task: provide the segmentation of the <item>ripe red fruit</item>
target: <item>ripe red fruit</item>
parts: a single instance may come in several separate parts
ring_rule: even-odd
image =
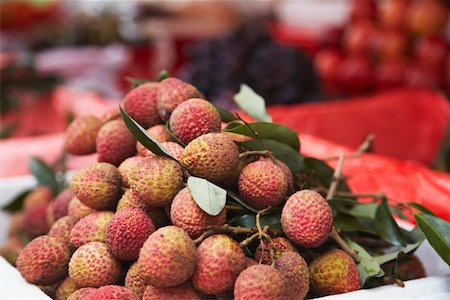
[[[449,18],[449,10],[442,0],[416,0],[411,3],[406,12],[408,26],[411,32],[419,36],[428,37],[441,34],[444,30]]]
[[[364,92],[370,89],[373,82],[372,79],[373,76],[372,71],[372,66],[368,58],[361,56],[356,56],[354,57],[350,56],[345,59],[339,66],[337,71],[337,75],[338,81],[347,92]]]

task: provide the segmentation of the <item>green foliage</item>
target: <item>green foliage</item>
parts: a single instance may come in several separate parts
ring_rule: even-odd
[[[240,91],[234,95],[234,99],[238,106],[245,112],[257,121],[272,122],[271,116],[267,113],[264,99],[259,95],[254,92],[250,87],[244,84],[241,84]]]

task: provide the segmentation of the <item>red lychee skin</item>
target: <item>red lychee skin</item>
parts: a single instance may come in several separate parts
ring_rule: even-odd
[[[110,284],[114,284],[119,280],[121,273],[121,262],[113,255],[105,244],[100,242],[90,242],[79,247],[73,254],[69,263],[69,275],[79,287],[98,287]]]
[[[182,153],[184,149],[181,145],[175,142],[162,142],[161,145],[162,146],[167,150],[170,155],[179,161],[181,160],[182,154]],[[149,156],[147,157],[156,156],[155,154],[150,151],[147,151],[144,156]]]
[[[80,220],[76,224],[73,228],[70,234],[70,243],[76,247],[79,247],[84,244],[95,241],[100,242],[104,242],[106,235],[107,227],[114,214],[113,212],[105,211],[101,211],[90,214]]]
[[[114,165],[107,163],[101,162],[92,164],[77,171],[73,176],[70,183],[70,189],[82,203],[92,208],[99,210],[109,209],[115,207],[120,195],[120,189],[122,181],[120,172],[118,170]]]
[[[49,230],[48,235],[54,237],[58,238],[59,240],[69,247],[69,248],[74,246],[70,244],[70,234],[73,228],[78,221],[78,219],[74,217],[70,216],[64,216],[56,221]]]
[[[247,259],[242,249],[238,243],[226,235],[220,234],[215,234],[205,239],[197,248],[197,254],[198,260],[196,270],[192,278],[192,282],[196,289],[206,294],[221,294],[232,290],[235,282],[240,273],[247,267]]]
[[[96,149],[96,140],[97,134],[99,130],[102,125],[102,121],[98,118],[90,115],[77,118],[70,124],[66,130],[65,137],[65,148],[68,153],[76,155],[84,155],[88,154],[95,153]]]
[[[153,138],[159,143],[167,142],[172,141],[172,137],[165,125],[159,124],[161,125],[155,125],[147,129],[147,131],[150,135]],[[146,148],[141,144],[138,141],[136,144],[137,154],[140,156],[146,156],[150,154],[151,156],[152,152]]]
[[[149,235],[155,231],[155,227],[152,221],[145,212],[139,209],[124,209],[116,213],[109,223],[106,232],[105,242],[116,257],[122,260],[137,260],[139,255],[139,251]]]
[[[140,251],[138,262],[138,268],[139,276],[148,283],[156,287],[170,287],[179,285],[186,281],[191,277],[195,270],[197,262],[196,248],[194,243],[182,229],[174,226],[167,226],[159,229],[149,236]]]
[[[70,202],[74,195],[73,194],[69,189],[66,189],[56,196],[56,197],[50,204],[47,211],[47,220],[49,224],[53,224],[56,221],[62,217],[67,215],[68,213],[68,207]]]
[[[136,121],[143,127],[146,128],[157,124],[161,122],[156,106],[156,103],[158,92],[159,83],[153,82],[148,82],[150,83],[145,83],[135,88],[128,93],[125,97],[122,104],[125,111]]]
[[[288,188],[288,183],[285,175],[282,169],[276,165],[271,161],[264,160],[253,162],[244,167],[239,177],[238,186],[240,195],[244,198],[245,202],[254,207],[259,209],[263,209],[269,207],[276,207],[282,203],[286,195]]]
[[[180,285],[172,287],[166,288],[157,288],[151,285],[147,286],[143,295],[142,300],[171,300],[175,299],[180,300],[199,300],[201,299],[197,294],[195,290],[190,283],[187,282]]]
[[[31,237],[36,237],[47,233],[50,228],[47,219],[47,214],[48,204],[41,204],[41,205],[33,207],[30,209],[25,210],[23,222],[23,228],[26,233]]]
[[[198,98],[192,98],[194,99],[189,99],[178,105],[172,113],[169,120],[170,128],[174,135],[178,138],[185,144],[187,144],[194,139],[202,135],[207,133],[220,131],[221,127],[221,121],[220,114],[214,106],[206,100]]]
[[[312,248],[320,246],[326,240],[330,233],[333,225],[333,215],[330,207],[325,199],[317,192],[310,190],[302,190],[292,195],[287,201],[282,211],[281,218],[282,228],[288,239],[296,245],[308,248]]]
[[[226,135],[219,133],[207,133],[195,139],[188,144],[183,151],[182,155],[181,162],[188,170],[190,174],[201,177],[213,182],[218,183],[232,177],[237,167],[239,159],[239,153],[236,144]]]
[[[105,123],[99,130],[96,140],[96,148],[98,155],[98,162],[106,162],[118,166],[126,159],[136,154],[136,140],[130,132],[122,120],[115,120]]]
[[[167,78],[160,82],[157,100],[157,109],[159,114],[161,118],[164,122],[169,120],[171,114],[179,104],[188,99],[193,98],[202,98],[201,93],[193,86],[187,83],[175,78]]]
[[[142,297],[146,288],[146,285],[144,281],[138,274],[138,265],[136,261],[129,269],[126,275],[125,280],[125,287],[129,289],[135,293],[135,295],[139,297],[139,299],[142,299]]]
[[[88,295],[96,290],[95,288],[87,287],[85,288],[81,288],[72,293],[67,299],[68,300],[85,300]]]
[[[56,292],[56,299],[59,300],[66,300],[71,294],[75,292],[78,288],[74,281],[68,276],[58,285]]]
[[[210,225],[224,225],[226,218],[226,210],[224,209],[216,216],[212,216],[204,212],[195,202],[187,186],[177,194],[173,200],[170,211],[170,217],[173,224],[185,230],[192,239],[199,237]]]
[[[149,206],[140,199],[136,192],[131,189],[127,189],[120,199],[116,208],[116,212],[127,208],[137,208],[142,210],[146,212],[149,210]]]
[[[311,289],[315,295],[320,296],[331,295],[349,292],[357,290],[360,288],[360,278],[357,266],[351,257],[343,251],[338,249],[333,249],[323,254],[314,260],[309,266],[310,284]]]
[[[129,188],[128,178],[130,170],[134,167],[138,165],[142,162],[143,158],[138,156],[133,156],[126,159],[119,165],[118,169],[121,175],[122,181],[122,185],[125,187]]]
[[[263,249],[260,244],[256,249],[255,254],[255,260],[259,262],[260,260],[262,264],[271,264],[272,260],[270,255],[271,245],[268,241],[264,240],[264,251],[261,250]],[[283,237],[276,237],[272,239],[272,240],[277,249],[277,251],[282,252],[286,252],[291,251],[295,252],[297,251],[294,245],[287,239]],[[279,254],[281,253],[277,253],[275,254]]]
[[[18,236],[19,234],[23,232],[24,214],[21,210],[10,215],[11,218],[10,221],[8,232],[8,237],[14,236]]]
[[[19,255],[16,262],[18,270],[28,283],[40,285],[49,285],[57,283],[67,275],[67,266],[70,259],[71,253],[68,247],[56,238],[48,236],[41,236],[31,241],[22,251]]]
[[[280,160],[276,159],[275,158],[276,164],[282,171],[283,171],[288,182],[288,187],[294,187],[294,178],[292,172],[286,164]],[[264,160],[270,160],[270,158],[264,158]]]
[[[309,289],[309,272],[308,267],[304,259],[297,252],[283,252],[280,257],[275,261],[275,268],[281,272],[285,277],[287,279],[290,292],[289,291],[290,296],[287,298],[298,300],[304,299]]]
[[[142,201],[151,207],[163,207],[170,203],[181,188],[183,184],[183,175],[181,166],[176,162],[171,159],[164,157],[149,157],[138,166],[132,169],[129,178],[130,187],[134,190]]]
[[[234,290],[234,299],[237,300],[270,299],[277,300],[283,300],[288,299],[288,286],[287,281],[281,273],[273,267],[266,265],[256,265],[248,268],[241,272],[235,283]]]
[[[97,300],[101,299],[116,300],[137,300],[139,299],[132,291],[125,287],[116,285],[106,285],[99,288],[92,292],[87,295],[85,299],[88,300]]]
[[[53,197],[53,194],[50,188],[43,186],[39,186],[34,189],[26,196],[24,200],[23,205],[24,210],[27,210],[32,208],[38,206],[45,204],[49,204]]]
[[[246,268],[248,268],[254,265],[258,265],[258,262],[255,260],[251,258],[247,257],[246,258],[246,263],[247,261]]]
[[[96,212],[98,211],[94,209],[83,204],[78,198],[74,197],[70,201],[68,209],[68,215],[80,219],[92,213]]]

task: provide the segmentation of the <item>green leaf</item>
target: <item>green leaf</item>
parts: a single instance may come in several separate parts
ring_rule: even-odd
[[[389,207],[385,198],[384,198],[378,208],[376,214],[376,219],[374,223],[374,227],[376,232],[385,240],[393,245],[397,245],[406,246],[406,241],[401,230],[398,225],[395,221],[390,211]]]
[[[252,213],[251,213],[243,215],[237,216],[230,221],[230,224],[234,226],[239,226],[247,228],[252,228],[256,226],[256,214]],[[260,217],[261,226],[263,227],[267,225],[272,229],[275,230],[280,230],[281,228],[280,214],[267,214],[269,215],[264,215]]]
[[[219,113],[221,118],[221,121],[225,123],[228,123],[239,119],[236,115],[220,106],[215,104],[213,104],[213,105]]]
[[[241,205],[250,211],[255,212],[253,213],[258,213],[259,210],[255,208],[254,208],[246,203],[241,199],[240,199],[239,195],[234,192],[231,190],[227,190],[227,195],[231,198],[233,199]]]
[[[169,133],[169,134],[173,140],[184,147],[187,145],[184,143],[176,136],[175,135],[172,131],[170,126],[170,122],[168,120],[165,125],[166,128]]]
[[[304,165],[307,172],[316,177],[321,184],[326,187],[330,187],[333,178],[334,170],[324,161],[309,157],[304,157]],[[338,191],[345,191],[349,192],[350,190],[348,186],[345,181],[341,181],[338,186]]]
[[[432,215],[432,216],[436,216],[435,214],[425,207],[424,206],[417,203],[410,202],[405,204],[412,207],[416,209],[425,214]]]
[[[389,207],[391,214],[397,215],[397,217],[398,217],[405,220],[409,220],[409,217],[405,215],[401,209],[400,208],[389,205]]]
[[[411,244],[409,244],[405,247],[402,247],[396,251],[386,254],[378,256],[375,256],[374,259],[381,265],[388,262],[393,260],[396,259],[399,254],[402,253],[408,254],[416,249],[421,245],[422,241],[419,242]]]
[[[371,220],[366,218],[358,218],[343,214],[339,214],[334,217],[334,226],[340,229],[345,232],[363,232],[371,234],[376,235],[376,233],[373,227],[375,223]]]
[[[371,219],[375,219],[376,213],[379,205],[376,203],[359,203],[348,211],[348,214],[357,217],[363,217]]]
[[[255,136],[254,131],[257,135],[257,138],[270,140],[274,140],[289,146],[298,152],[300,148],[300,143],[298,138],[298,134],[294,131],[285,126],[273,123],[261,122],[257,122],[253,123],[243,124],[233,123],[229,124],[224,130],[225,131],[243,135],[254,138]]]
[[[56,178],[56,175],[53,169],[43,161],[40,158],[32,157],[29,162],[29,168],[34,177],[35,177],[40,185],[47,186],[52,190],[55,196],[58,192],[59,188],[59,184]]]
[[[170,76],[167,70],[164,70],[160,71],[160,72],[158,76],[158,82],[160,82],[164,80],[165,79],[169,78]]]
[[[450,223],[444,220],[434,216],[425,214],[415,214],[415,218],[417,223],[425,235],[430,244],[446,263],[450,266]]]
[[[123,119],[128,129],[137,140],[146,148],[152,152],[156,155],[170,158],[176,161],[178,161],[171,156],[169,152],[152,137],[141,125],[129,116],[120,105],[120,112]]]
[[[248,149],[253,150],[267,150],[271,151],[276,158],[284,162],[291,170],[294,173],[304,170],[303,158],[297,151],[290,147],[284,144],[277,141],[271,140],[253,140],[238,144]]]
[[[130,77],[125,77],[126,80],[132,84],[131,89],[133,89],[141,85],[152,81],[149,80],[136,78]]]
[[[203,211],[212,216],[216,216],[222,211],[225,206],[227,193],[224,189],[202,178],[190,176],[187,181],[187,184],[193,198],[197,204]]]
[[[241,84],[240,91],[234,95],[234,100],[241,109],[256,120],[259,121],[272,122],[272,119],[266,110],[265,103],[264,99],[259,95],[254,92],[250,87],[244,84]]]
[[[33,189],[29,189],[24,191],[15,197],[6,207],[2,208],[2,210],[9,212],[14,212],[19,211],[22,209],[23,203],[26,197],[32,190]]]

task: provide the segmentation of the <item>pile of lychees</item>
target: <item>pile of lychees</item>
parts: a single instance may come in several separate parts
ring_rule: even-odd
[[[301,251],[321,246],[330,236],[333,226],[333,213],[327,201],[317,192],[307,189],[295,191],[294,176],[287,165],[270,155],[257,154],[245,155],[245,150],[233,140],[233,135],[222,131],[221,117],[216,107],[202,98],[202,94],[193,86],[171,77],[158,82],[145,83],[131,90],[121,104],[124,111],[147,131],[173,158],[156,155],[137,141],[119,115],[112,114],[102,119],[92,116],[76,118],[67,129],[65,145],[67,153],[78,155],[97,153],[98,162],[77,171],[70,180],[70,187],[53,199],[49,190],[45,188],[35,189],[25,200],[23,214],[14,219],[11,230],[19,228],[35,238],[21,250],[15,263],[19,271],[27,281],[38,286],[57,299],[303,299],[306,295],[317,296],[349,292],[360,288],[360,279],[356,264],[350,255],[336,247],[312,258]],[[217,215],[209,214],[197,204],[186,181],[189,176],[201,177],[218,186],[234,190],[248,206],[260,210],[254,229],[228,225],[227,205]],[[281,230],[272,230],[260,224],[258,219],[265,209],[281,209]],[[242,248],[252,244],[254,250],[252,254]]]

